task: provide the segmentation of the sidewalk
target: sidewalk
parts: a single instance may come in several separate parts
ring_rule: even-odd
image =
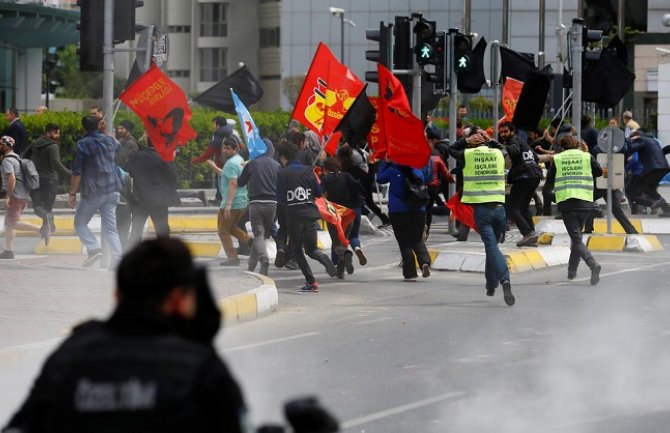
[[[115,273],[99,268],[81,268],[83,256],[73,255],[46,256],[40,255],[18,255],[16,259],[0,262],[0,272],[3,282],[0,292],[3,301],[0,310],[0,366],[15,362],[21,362],[25,358],[53,347],[68,334],[73,325],[92,318],[106,318],[115,305],[114,295]],[[218,260],[198,260],[208,266],[210,283],[223,314],[224,326],[230,326],[240,322],[254,319],[275,311],[278,305],[278,293],[273,280],[248,272],[242,272],[242,268],[223,268],[218,265]]]

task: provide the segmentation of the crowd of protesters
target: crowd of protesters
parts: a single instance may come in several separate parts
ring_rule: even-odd
[[[378,228],[392,227],[400,252],[404,281],[430,276],[431,260],[426,247],[434,214],[449,212],[445,204],[449,201],[448,184],[455,183],[460,199],[474,208],[474,221],[457,221],[456,239],[465,242],[472,225],[480,232],[487,255],[486,289],[490,296],[501,283],[507,304],[514,304],[508,270],[497,246],[511,225],[515,225],[523,237],[515,244],[520,248],[538,245],[533,216],[552,215],[552,203],[557,203],[558,217],[563,219],[571,236],[573,251],[567,276],[574,278],[579,257],[585,260],[593,273],[592,282],[597,282],[599,267],[581,241],[581,232],[590,233],[599,210],[595,201],[606,196],[606,190],[596,188],[593,178],[603,173],[594,156],[603,151],[597,143],[597,133],[590,118],[583,115],[581,140],[571,125],[556,118],[545,130],[517,131],[514,123],[503,121],[497,125],[499,141],[492,140],[489,133],[467,122],[467,109],[460,106],[456,140],[448,141],[429,117],[424,127],[431,154],[426,167],[404,167],[388,159],[372,160],[366,141],[353,138],[343,139],[334,155],[326,155],[316,136],[293,120],[276,143],[264,138],[267,149],[263,155],[249,160],[249,151],[230,120],[220,115],[212,119],[213,134],[205,151],[192,159],[192,164],[206,163],[216,175],[217,231],[226,257],[221,266],[241,266],[239,254],[249,254],[247,268],[268,276],[271,256],[266,241],[273,237],[277,248],[274,263],[277,268],[300,269],[306,279],[302,291],[315,292],[320,289],[306,257],[321,263],[329,276],[339,278],[354,272],[354,256],[362,267],[369,261],[358,238],[362,216],[379,219]],[[123,252],[141,241],[147,219],[151,217],[157,237],[169,237],[168,207],[179,205],[175,164],[163,161],[146,136],[139,140],[133,136],[135,125],[125,119],[116,126],[115,138],[109,135],[99,107],[94,107],[82,120],[83,135],[77,143],[71,171],[60,162],[58,143],[61,134],[58,125],[47,124],[43,137],[30,144],[16,109],[5,113],[10,125],[2,138],[3,162],[3,185],[7,186],[5,248],[0,258],[13,259],[13,241],[16,229],[38,232],[46,245],[56,229],[52,212],[60,177],[70,177],[69,205],[76,209],[74,227],[88,254],[82,266],[91,266],[102,258],[101,245],[88,226],[93,214],[100,211],[103,237],[111,252],[110,269],[116,266]],[[628,111],[624,117],[626,143],[622,150],[627,159],[625,191],[614,191],[612,212],[627,233],[638,233],[621,206],[625,194],[634,213],[660,211],[659,217],[670,216],[670,206],[657,192],[658,183],[670,170],[664,155],[669,151],[635,122]],[[324,216],[319,204],[323,197],[338,208],[340,225],[325,222],[332,246],[330,253],[318,249],[319,222]],[[40,186],[31,191],[24,187],[20,157],[33,159],[40,178]],[[579,164],[590,181],[578,186],[565,182],[561,164]],[[488,178],[477,177],[473,155],[490,159],[495,169]],[[22,222],[20,216],[30,196],[35,212],[43,221],[42,227]],[[423,184],[426,196],[419,202],[409,200],[407,189],[412,182]],[[387,214],[376,200],[384,189],[388,196]],[[566,189],[589,190],[588,194],[565,194]],[[590,154],[589,165],[575,152]],[[618,127],[617,118],[609,120],[611,126]],[[249,221],[251,236],[245,226]]]

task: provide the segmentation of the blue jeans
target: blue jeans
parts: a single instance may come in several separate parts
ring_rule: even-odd
[[[361,208],[360,207],[351,209],[355,212],[355,218],[351,224],[350,233],[349,231],[348,238],[352,247],[353,248],[360,248],[361,245],[359,237],[359,234],[361,222]]]
[[[88,253],[101,250],[100,244],[89,228],[88,225],[94,214],[99,210],[101,215],[101,232],[102,236],[109,247],[112,258],[112,263],[118,263],[121,257],[122,251],[120,240],[117,230],[116,223],[116,207],[119,202],[120,193],[118,192],[102,194],[82,196],[80,200],[75,213],[74,222],[75,229],[81,241],[86,248]]]
[[[502,205],[498,206],[494,206],[487,204],[481,204],[479,205],[474,205],[474,215],[476,224],[485,247],[486,257],[485,267],[486,289],[493,289],[497,287],[501,281],[508,281],[510,277],[507,263],[498,246],[498,240],[505,231],[507,220],[505,209]]]

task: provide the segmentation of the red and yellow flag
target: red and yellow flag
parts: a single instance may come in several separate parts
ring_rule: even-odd
[[[378,97],[369,97],[369,101],[376,111],[376,119],[367,137],[369,147],[372,151],[370,157],[371,161],[384,159],[386,157],[387,147],[386,140],[383,129],[382,129],[381,114]]]
[[[507,77],[503,86],[502,97],[502,105],[505,112],[505,120],[511,122],[514,117],[514,113],[525,82],[509,77]]]
[[[389,158],[398,164],[421,169],[427,164],[431,154],[430,148],[424,132],[423,122],[412,113],[409,102],[401,82],[386,68],[378,63],[379,92],[380,91],[378,115],[377,121],[381,118],[380,126],[386,139],[386,149]]]
[[[154,63],[147,71],[130,85],[119,97],[123,102],[135,112],[142,121],[146,131],[154,147],[164,161],[168,162],[174,159],[176,146],[184,146],[191,140],[196,139],[197,133],[189,124],[192,114],[184,92],[159,69]]]
[[[325,197],[317,197],[315,202],[320,212],[322,219],[328,223],[333,225],[337,228],[338,237],[342,245],[346,247],[350,244],[345,233],[350,224],[352,223],[355,217],[355,212],[351,209],[345,207],[333,202],[328,201]]]
[[[344,65],[339,62],[325,44],[320,43],[314,56],[291,116],[309,129],[322,136],[330,136],[335,130],[338,124],[365,86],[363,82],[357,77]]]

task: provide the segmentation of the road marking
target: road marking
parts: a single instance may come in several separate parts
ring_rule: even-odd
[[[450,392],[438,396],[421,400],[374,413],[341,423],[341,429],[344,430],[386,418],[406,412],[433,404],[463,396],[465,392]]]
[[[600,272],[600,277],[614,276],[615,275],[633,272],[640,271],[657,267],[662,267],[660,266],[667,267],[667,262],[663,263],[659,263],[627,269],[625,269],[604,273]],[[590,280],[590,272],[588,277],[581,278],[577,278],[571,281],[561,282],[555,284],[559,285],[567,285],[572,284],[575,282],[586,281]]]
[[[382,318],[378,318],[364,321],[356,322],[354,322],[354,325],[364,325],[382,322],[387,321],[392,319],[392,317],[380,317]]]
[[[274,339],[259,342],[231,348],[227,349],[224,349],[224,353],[228,353],[240,351],[274,344],[280,343],[288,341],[320,335],[320,332],[311,332],[307,333],[299,334],[292,336]]]

